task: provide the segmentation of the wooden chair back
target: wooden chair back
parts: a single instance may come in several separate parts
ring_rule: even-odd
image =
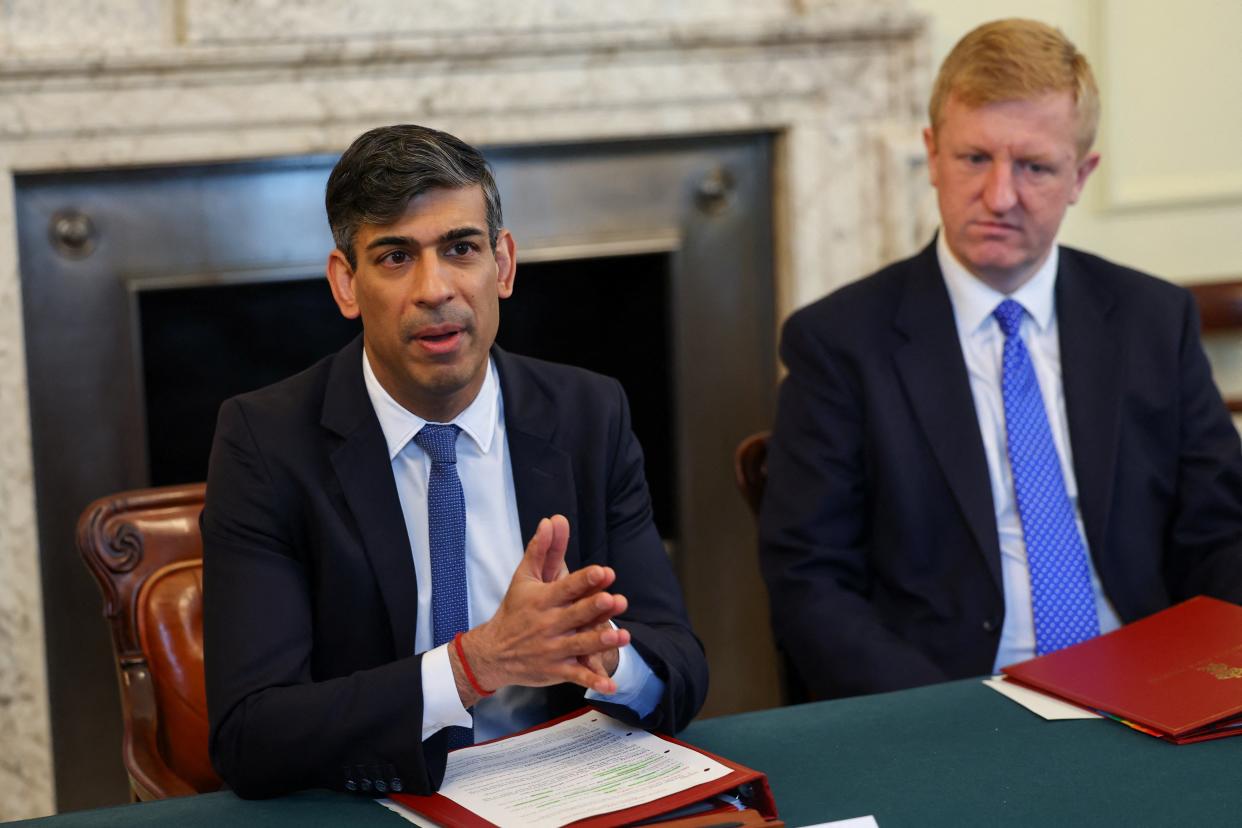
[[[741,494],[754,516],[758,516],[766,483],[767,470],[766,465],[767,448],[770,432],[762,431],[744,438],[735,450],[734,462],[735,482]]]
[[[77,548],[100,586],[116,656],[124,723],[122,755],[134,794],[141,801],[220,790],[221,785],[208,756],[208,730],[203,661],[202,612],[202,545],[198,520],[204,504],[205,485],[192,484],[126,492],[99,499],[84,511],[77,526]]]
[[[1242,281],[1229,281],[1196,284],[1188,286],[1199,306],[1204,339],[1210,350],[1212,340],[1218,339],[1225,340],[1230,347],[1238,347],[1237,339],[1242,338]],[[1242,413],[1242,397],[1226,393],[1225,401],[1230,411],[1236,414]]]

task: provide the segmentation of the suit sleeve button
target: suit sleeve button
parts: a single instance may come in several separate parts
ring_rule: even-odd
[[[377,779],[374,783],[374,788],[376,792],[383,793],[387,792],[388,788],[388,785],[385,780],[381,779]]]
[[[357,782],[352,779],[348,779],[345,784],[345,789],[348,791],[353,792],[357,791],[358,787]]]
[[[395,792],[399,792],[403,790],[403,783],[401,777],[393,777],[390,783],[391,790]]]
[[[372,787],[372,779],[364,777],[360,782],[360,790],[364,792],[370,791]]]

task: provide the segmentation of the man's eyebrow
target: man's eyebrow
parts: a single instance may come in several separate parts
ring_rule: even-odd
[[[389,235],[377,237],[367,244],[366,249],[369,250],[381,247],[390,246],[395,246],[414,247],[418,246],[416,240],[409,236]]]
[[[439,242],[444,243],[463,239],[472,238],[484,235],[484,231],[480,228],[472,226],[464,226],[449,230],[440,236]]]
[[[395,246],[416,248],[420,246],[419,242],[413,236],[392,235],[378,236],[366,245],[367,250],[383,247]],[[485,235],[484,230],[478,227],[468,225],[451,229],[440,235],[436,242],[441,244],[458,240],[477,237]]]

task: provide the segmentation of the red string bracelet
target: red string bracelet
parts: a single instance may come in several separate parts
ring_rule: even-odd
[[[462,642],[464,636],[464,632],[458,632],[454,638],[453,643],[461,665],[470,685],[476,693],[483,697],[487,697],[492,695],[496,692],[495,690],[489,691],[484,689],[477,680],[465,655]]]

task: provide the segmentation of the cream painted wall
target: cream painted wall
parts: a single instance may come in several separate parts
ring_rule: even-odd
[[[1060,240],[1178,282],[1242,278],[1242,98],[1236,88],[1242,77],[1242,53],[1236,47],[1237,32],[1242,30],[1242,4],[1234,0],[1000,0],[984,4],[974,0],[910,0],[911,7],[929,16],[933,67],[937,66],[958,39],[975,26],[990,19],[1011,16],[1032,17],[1060,27],[1089,58],[1101,87],[1103,117],[1097,147],[1103,158],[1079,205],[1070,210]]]

